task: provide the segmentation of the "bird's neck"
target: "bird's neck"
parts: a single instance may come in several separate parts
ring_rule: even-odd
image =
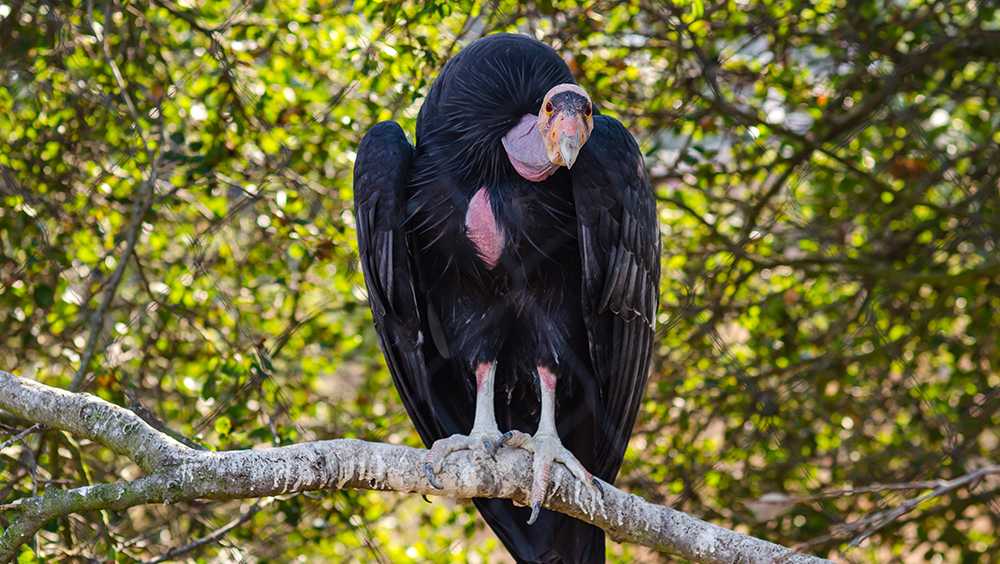
[[[502,139],[503,146],[512,165],[519,175],[530,182],[542,182],[558,170],[558,165],[553,164],[549,159],[546,152],[541,132],[538,128],[536,114],[525,114],[520,120]]]

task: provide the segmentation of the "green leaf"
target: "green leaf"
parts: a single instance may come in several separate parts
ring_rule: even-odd
[[[54,301],[54,289],[50,286],[42,284],[35,287],[33,293],[34,302],[40,309],[47,309],[53,305]]]
[[[232,423],[229,417],[222,415],[215,420],[214,424],[214,428],[217,433],[223,436],[228,435],[232,429]]]

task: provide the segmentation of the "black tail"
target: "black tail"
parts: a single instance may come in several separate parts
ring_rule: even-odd
[[[537,521],[531,525],[526,524],[530,514],[530,508],[514,506],[510,501],[493,499],[478,499],[473,500],[482,515],[518,563],[545,564],[603,564],[605,560],[605,536],[601,529],[562,514],[542,509]]]

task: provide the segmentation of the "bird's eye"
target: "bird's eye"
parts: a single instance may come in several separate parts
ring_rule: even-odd
[[[552,113],[553,109],[553,106],[551,102],[547,102],[545,106],[545,111],[548,113]]]
[[[588,104],[585,108],[584,112],[585,116],[589,116],[588,117],[592,115],[592,106]]]

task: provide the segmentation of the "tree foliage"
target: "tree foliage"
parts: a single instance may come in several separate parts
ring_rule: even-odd
[[[228,449],[340,436],[418,445],[377,350],[357,261],[351,204],[353,152],[365,130],[379,120],[396,119],[411,133],[422,95],[446,60],[474,38],[497,31],[527,32],[557,47],[602,111],[624,121],[641,143],[659,200],[664,270],[656,365],[618,486],[770,540],[849,560],[878,561],[901,555],[969,562],[986,561],[996,545],[998,483],[988,480],[928,501],[851,546],[873,527],[861,519],[926,491],[911,482],[959,477],[996,460],[1000,377],[1000,13],[992,2],[838,0],[542,2],[102,1],[51,3],[0,0],[0,368],[53,385],[83,389],[133,409],[154,425],[201,448]],[[188,503],[69,518],[51,524],[22,554],[23,561],[78,554],[125,561],[154,557],[241,518],[223,541],[197,548],[205,557],[231,552],[268,560],[299,556],[357,561],[492,560],[500,547],[469,507],[362,491],[244,503]],[[0,503],[42,490],[136,475],[138,469],[91,444],[0,414],[2,430],[18,436],[0,451]],[[656,560],[657,555],[614,544],[612,558]]]

